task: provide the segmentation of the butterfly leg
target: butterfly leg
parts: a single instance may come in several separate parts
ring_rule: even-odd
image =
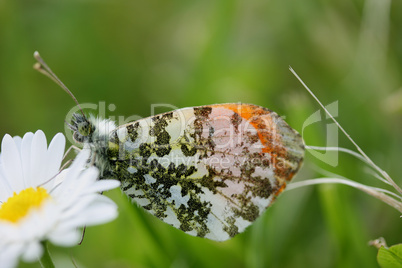
[[[75,151],[79,151],[83,150],[78,147],[74,145],[71,145],[67,150],[63,157],[63,161],[65,159],[70,152],[74,149]]]

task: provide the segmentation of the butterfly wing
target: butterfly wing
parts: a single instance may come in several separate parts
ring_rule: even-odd
[[[122,181],[122,190],[134,201],[143,208],[163,221],[191,235],[203,237],[219,241],[224,241],[243,231],[269,206],[298,170],[301,165],[304,154],[304,144],[300,135],[286,124],[277,114],[263,107],[247,104],[220,104],[198,107],[185,108],[139,120],[119,127],[111,133],[109,145],[109,156],[112,176]]]

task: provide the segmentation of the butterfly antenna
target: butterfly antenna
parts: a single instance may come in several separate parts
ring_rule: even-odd
[[[61,87],[74,101],[80,110],[84,117],[85,118],[84,112],[83,111],[79,103],[75,97],[72,93],[65,85],[56,75],[45,62],[40,55],[38,51],[34,51],[34,57],[37,61],[38,62],[34,64],[33,68],[48,77]]]

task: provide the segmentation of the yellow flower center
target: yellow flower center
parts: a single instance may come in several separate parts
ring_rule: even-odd
[[[8,221],[14,223],[18,222],[21,218],[25,217],[31,209],[40,207],[46,199],[51,198],[45,188],[40,187],[36,187],[35,189],[31,187],[23,190],[18,194],[14,192],[13,196],[9,198],[5,203],[1,204],[0,209],[0,220]]]

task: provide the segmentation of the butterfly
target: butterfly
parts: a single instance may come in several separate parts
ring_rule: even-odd
[[[285,188],[287,184],[301,167],[304,155],[304,142],[300,135],[293,129],[276,113],[266,108],[252,104],[228,103],[185,108],[145,118],[119,126],[107,119],[86,116],[82,113],[75,113],[69,126],[73,131],[73,139],[91,152],[91,161],[100,171],[100,179],[116,179],[120,181],[122,191],[134,202],[159,219],[190,235],[206,238],[217,241],[225,241],[242,232],[258,218]]]

